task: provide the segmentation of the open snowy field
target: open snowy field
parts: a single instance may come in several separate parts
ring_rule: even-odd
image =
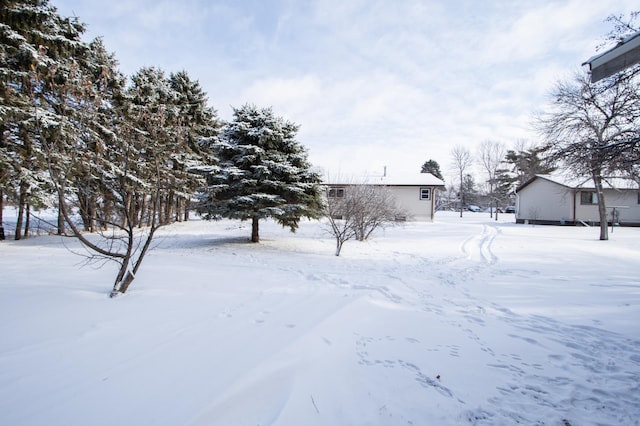
[[[250,223],[193,221],[164,228],[127,295],[109,299],[115,267],[109,264],[100,269],[80,266],[82,258],[67,251],[77,244],[52,235],[0,242],[0,425],[112,426],[117,425],[189,426],[342,425],[640,425],[640,228],[616,228],[608,242],[599,241],[597,228],[514,225],[512,215],[503,215],[497,223],[485,213],[466,213],[461,220],[456,213],[439,212],[434,223],[409,223],[377,233],[368,243],[346,242],[340,257],[334,257],[334,242],[318,222],[303,222],[295,235],[271,222],[261,222],[261,244],[249,244]]]

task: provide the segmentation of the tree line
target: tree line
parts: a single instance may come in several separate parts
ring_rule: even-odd
[[[47,0],[3,0],[0,13],[0,227],[5,200],[16,206],[18,213],[14,238],[18,240],[28,235],[31,210],[52,207],[57,208],[58,220],[52,225],[58,234],[78,238],[90,251],[88,262],[113,260],[119,265],[111,295],[124,293],[133,280],[158,228],[167,224],[188,219],[190,210],[195,209],[207,219],[226,217],[252,221],[252,241],[259,241],[258,220],[271,216],[294,231],[301,217],[319,217],[321,203],[320,176],[312,170],[305,149],[295,140],[298,126],[277,116],[271,109],[248,104],[234,109],[234,119],[227,123],[220,120],[199,83],[183,71],[168,74],[155,67],[144,67],[128,78],[118,71],[115,55],[108,52],[100,38],[87,42],[81,40],[86,26],[76,18],[62,17]]]

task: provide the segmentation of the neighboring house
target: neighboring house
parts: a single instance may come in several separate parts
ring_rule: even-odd
[[[537,175],[516,189],[517,202],[516,211],[516,223],[557,224],[566,224],[571,225],[580,224],[599,225],[599,218],[596,194],[593,183],[591,179],[568,179],[560,176],[546,175]],[[629,179],[613,178],[603,180],[605,202],[610,224],[615,209],[615,222],[623,226],[640,226],[640,188],[637,182]]]
[[[445,186],[443,181],[429,173],[417,173],[397,175],[369,176],[365,178],[343,178],[331,179],[325,183],[329,188],[328,197],[343,197],[353,185],[367,185],[384,187],[391,192],[399,208],[407,212],[407,220],[426,221],[433,221],[435,210],[435,190],[444,190]]]

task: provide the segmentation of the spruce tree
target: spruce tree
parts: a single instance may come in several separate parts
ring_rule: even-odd
[[[32,204],[44,204],[48,183],[42,143],[43,135],[59,130],[62,122],[59,100],[52,91],[76,54],[87,48],[80,38],[85,26],[74,18],[61,18],[47,0],[9,0],[2,2],[0,9],[0,95],[2,102],[0,109],[0,143],[2,167],[5,171],[0,177],[3,188],[0,193],[10,196],[18,206],[18,217],[15,238],[21,240],[23,220],[28,221],[28,211]],[[25,235],[29,227],[25,225]]]
[[[182,130],[178,135],[180,142],[180,150],[173,155],[175,173],[186,174],[189,179],[184,179],[181,195],[177,200],[177,211],[183,214],[175,216],[177,220],[187,220],[190,208],[190,201],[194,193],[202,188],[203,182],[194,178],[193,173],[204,174],[216,165],[217,160],[209,148],[216,142],[220,131],[221,123],[217,116],[217,110],[207,105],[208,100],[198,81],[192,80],[186,71],[170,74],[169,79],[170,86],[174,92],[174,100],[179,118],[178,124]]]
[[[421,168],[421,173],[429,173],[438,178],[444,181],[444,179],[439,165],[437,161],[430,159],[423,164]]]
[[[272,108],[260,108],[248,104],[234,110],[234,120],[226,124],[221,140],[213,149],[220,161],[220,170],[210,175],[210,186],[206,201],[199,209],[205,219],[227,218],[252,221],[251,242],[259,242],[259,219],[272,218],[285,227],[289,227],[292,232],[296,230],[301,218],[320,218],[322,204],[319,174],[313,171],[304,147],[296,141],[297,125],[273,114]]]

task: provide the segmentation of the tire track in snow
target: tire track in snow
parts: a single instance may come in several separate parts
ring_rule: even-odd
[[[495,238],[499,233],[499,229],[495,226],[483,224],[481,234],[468,237],[461,245],[461,251],[469,260],[475,260],[484,265],[492,265],[498,262],[498,257],[492,252],[492,246]]]

